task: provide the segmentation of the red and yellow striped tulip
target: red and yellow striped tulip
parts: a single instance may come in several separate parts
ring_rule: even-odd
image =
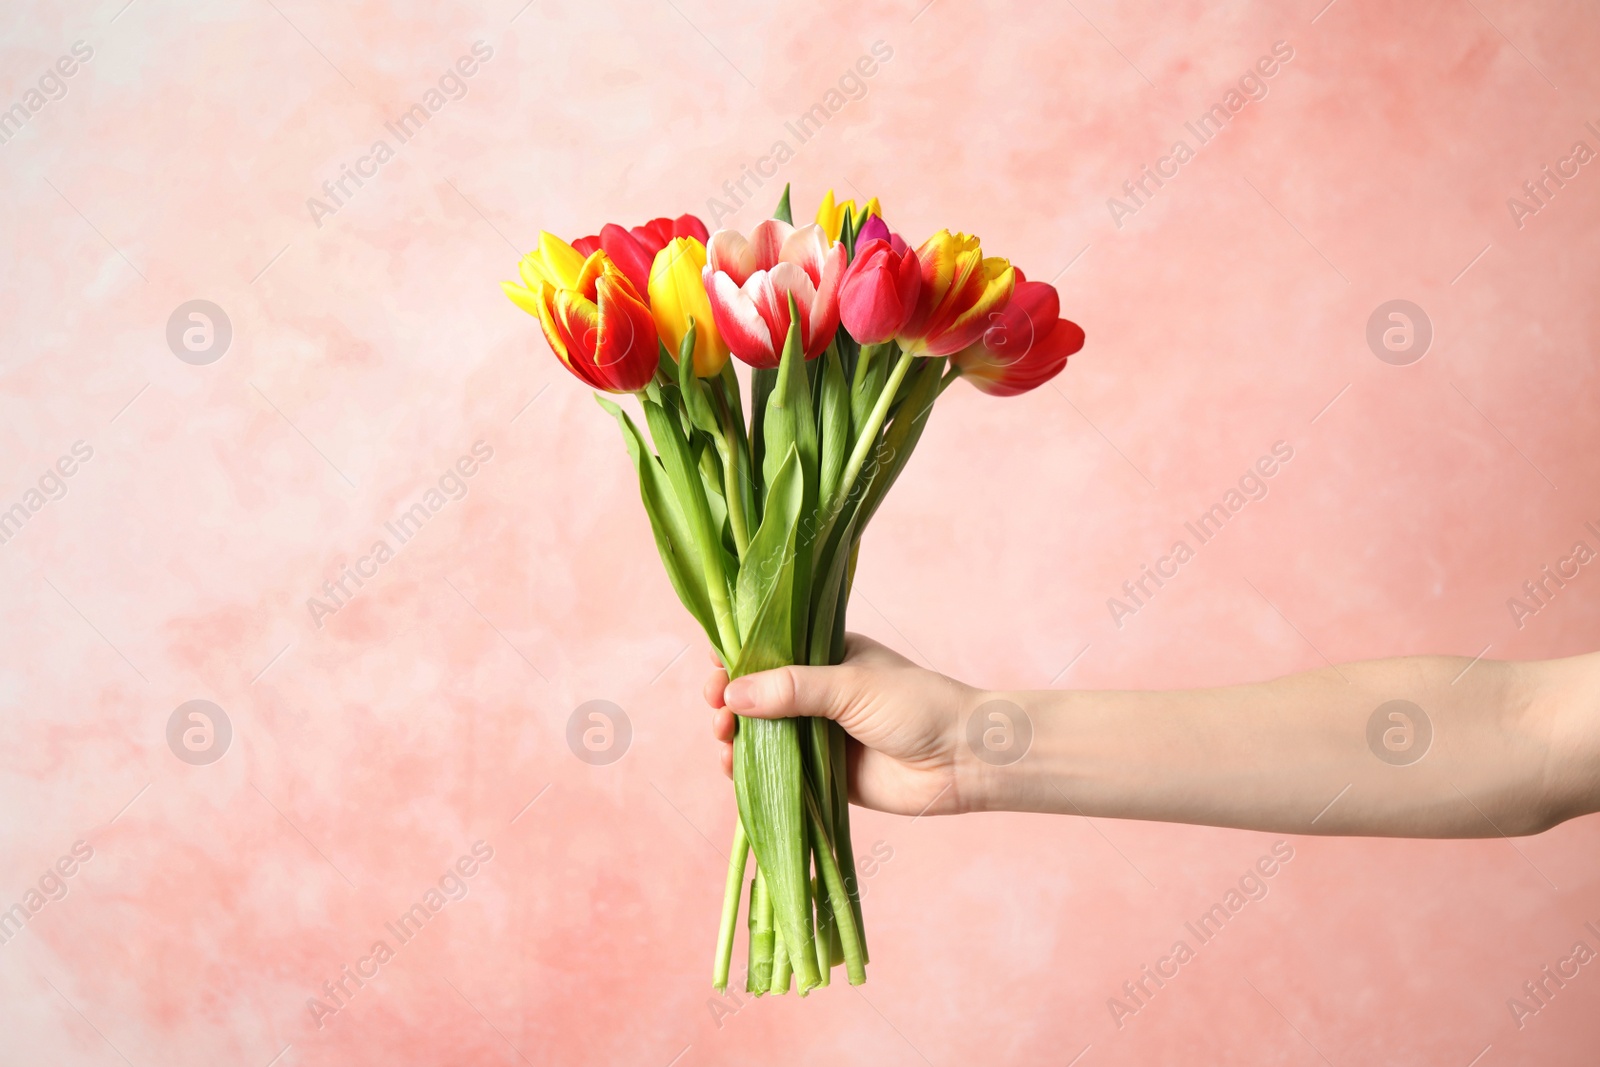
[[[818,224],[797,228],[776,219],[760,222],[748,240],[736,231],[722,229],[711,237],[702,276],[718,331],[735,357],[757,368],[777,368],[790,324],[789,297],[794,296],[801,325],[801,338],[807,360],[818,356],[832,340],[839,321],[838,286],[845,267],[846,250],[843,244],[829,239]]]
[[[513,302],[538,318],[551,348],[571,372],[594,388],[616,393],[640,391],[654,376],[659,364],[659,341],[649,308],[627,276],[599,249],[586,256],[554,235],[541,231],[538,247],[519,262],[522,283],[502,282],[502,288]]]
[[[707,250],[702,242],[692,237],[675,237],[657,253],[650,273],[649,286],[650,310],[661,338],[676,359],[692,319],[695,327],[694,372],[699,377],[713,376],[720,372],[728,360],[729,350],[718,331],[702,275],[707,262]]]
[[[683,214],[676,219],[658,218],[629,229],[613,223],[604,226],[599,234],[580,238],[573,242],[573,247],[586,257],[597,250],[603,250],[631,281],[639,294],[646,294],[654,259],[670,240],[681,237],[691,237],[704,244],[709,234],[702,220],[691,214]]]
[[[997,312],[979,340],[951,356],[951,364],[978,389],[995,396],[1013,396],[1043,385],[1063,369],[1069,357],[1084,347],[1085,332],[1073,321],[1059,318],[1059,293],[1048,283],[1027,281],[1019,270],[1013,296],[1003,309]]]
[[[1003,308],[1011,297],[1017,274],[1005,258],[983,256],[978,237],[941,230],[915,250],[921,273],[921,286],[915,310],[896,338],[905,352],[918,356],[948,356],[978,341],[990,322],[991,315]]]

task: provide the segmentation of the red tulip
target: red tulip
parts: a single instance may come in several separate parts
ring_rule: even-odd
[[[1080,350],[1086,341],[1084,331],[1075,323],[1059,317],[1059,298],[1056,289],[1047,283],[1027,281],[1019,270],[1013,296],[1003,309],[991,315],[991,325],[976,342],[951,356],[952,364],[979,389],[994,396],[1014,396],[1044,384],[1063,369],[1069,357]]]
[[[602,248],[633,284],[635,291],[647,299],[650,271],[656,255],[671,240],[678,237],[692,237],[704,244],[708,235],[705,225],[693,214],[684,214],[675,219],[657,218],[630,230],[613,223],[605,225],[599,234],[580,238],[572,242],[572,247],[585,257]]]
[[[897,251],[888,239],[875,238],[857,246],[855,256],[840,282],[840,317],[847,330],[859,344],[881,344],[896,336],[915,310],[921,283],[921,268],[917,256],[905,248],[904,242]],[[868,225],[878,221],[875,216]]]
[[[839,283],[845,267],[846,246],[829,240],[820,226],[813,224],[798,229],[779,220],[767,220],[755,227],[749,240],[734,230],[720,230],[710,238],[702,277],[718,331],[735,357],[757,368],[777,368],[790,326],[789,297],[794,297],[801,326],[801,341],[806,359],[816,358],[833,339],[839,320]]]

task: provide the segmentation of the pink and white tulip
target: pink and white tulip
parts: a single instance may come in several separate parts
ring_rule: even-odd
[[[815,224],[797,228],[776,219],[759,223],[748,240],[735,230],[721,230],[712,235],[707,246],[707,262],[702,274],[717,329],[735,357],[757,368],[777,368],[790,326],[789,297],[794,297],[801,328],[801,340],[806,360],[817,357],[831,341],[839,323],[839,284],[847,263],[845,245],[829,239],[821,227]]]

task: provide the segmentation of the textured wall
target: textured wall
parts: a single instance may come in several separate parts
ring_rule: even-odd
[[[616,430],[497,287],[541,227],[569,235],[687,209],[747,227],[791,180],[803,215],[827,187],[881,198],[898,230],[966,229],[1061,292],[1090,341],[1055,385],[1008,402],[953,388],[865,546],[851,626],[976,684],[1137,688],[1225,683],[1386,653],[1547,657],[1594,649],[1600,629],[1600,566],[1588,566],[1534,613],[1506,603],[1581,540],[1600,548],[1595,359],[1600,251],[1600,32],[1586,3],[1421,2],[971,4],[953,0],[761,6],[698,0],[327,5],[298,0],[7,5],[0,49],[0,169],[0,510],[21,504],[0,548],[5,747],[0,759],[0,904],[27,919],[0,947],[0,1062],[54,1065],[668,1063],[835,1062],[1574,1064],[1594,1062],[1600,966],[1589,965],[1519,1021],[1506,1002],[1583,942],[1600,950],[1600,823],[1586,818],[1533,839],[1440,843],[1326,840],[1070,817],[855,818],[857,849],[891,856],[866,878],[871,982],[743,1005],[711,999],[708,978],[732,808],[699,697],[705,646],[662,575]],[[1293,456],[1136,614],[1107,606],[1280,441]],[[625,708],[632,734],[620,761],[590,766],[568,750],[568,716],[589,699]],[[1293,855],[1212,942],[1185,931],[1282,839]],[[1374,354],[1367,322],[1389,300],[1413,301],[1432,326],[1427,351]],[[1131,1016],[1107,1005],[1182,938],[1195,955]],[[183,739],[191,699],[222,708],[232,735]],[[222,308],[232,335],[182,338],[191,299]],[[369,575],[327,615],[307,608],[348,566]],[[1231,121],[1205,143],[1187,126],[1219,103]],[[429,918],[403,940],[388,926],[419,901]],[[828,118],[802,140],[793,123],[819,103]],[[421,502],[404,540],[387,526]]]

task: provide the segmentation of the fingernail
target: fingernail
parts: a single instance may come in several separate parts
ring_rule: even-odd
[[[743,677],[729,682],[724,693],[724,704],[731,709],[743,709],[747,710],[754,707],[754,699],[755,695],[753,683]]]

